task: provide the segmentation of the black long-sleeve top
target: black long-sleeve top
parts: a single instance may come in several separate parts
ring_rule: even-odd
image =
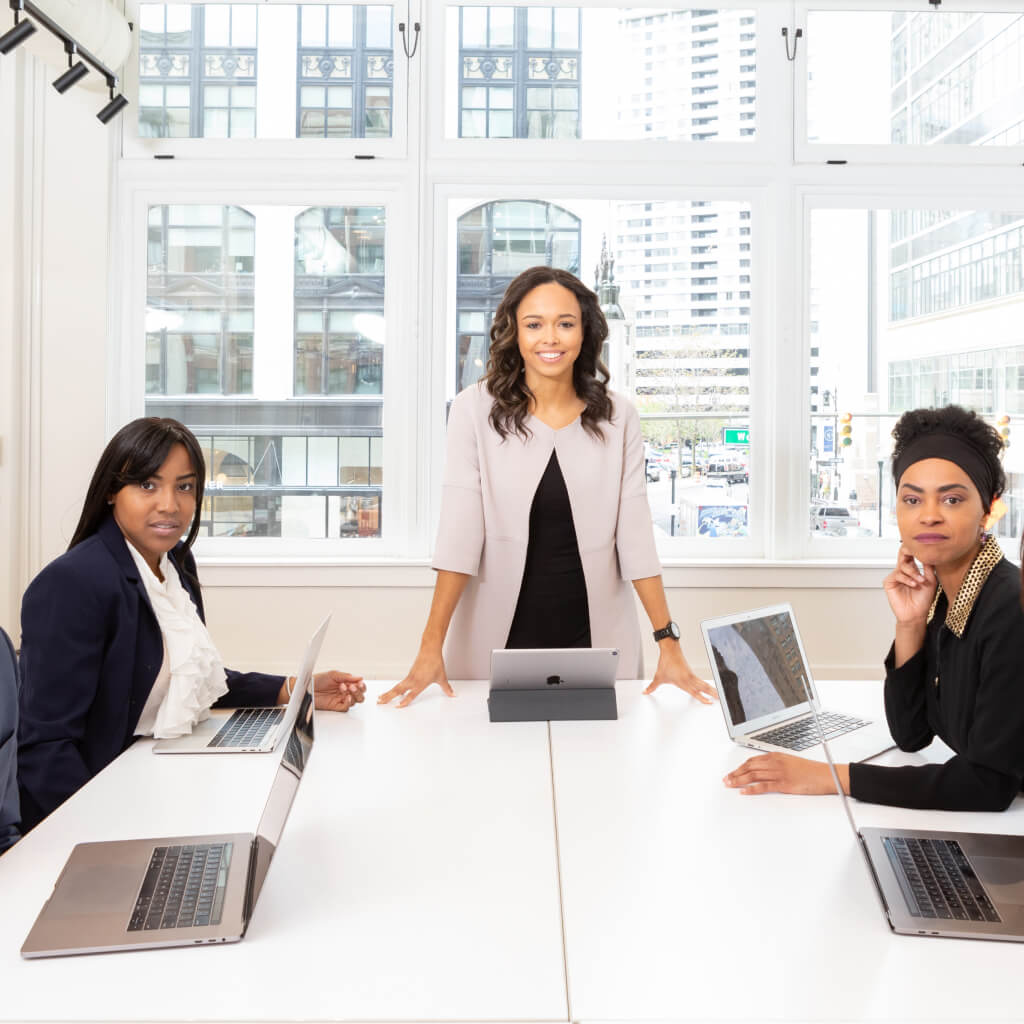
[[[1024,777],[1024,616],[1020,603],[1021,582],[1018,568],[1003,558],[994,538],[986,544],[966,575],[952,608],[940,587],[932,608],[922,649],[897,669],[892,648],[886,660],[885,705],[890,732],[901,750],[921,750],[938,735],[957,755],[939,765],[890,767],[860,763],[850,765],[850,794],[862,801],[916,808],[988,811],[1005,810],[1021,790]]]

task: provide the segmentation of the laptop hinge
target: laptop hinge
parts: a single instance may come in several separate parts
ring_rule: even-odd
[[[868,850],[866,842],[858,830],[857,837],[861,852],[867,865],[870,874],[884,914],[889,922],[892,927],[892,919],[888,905],[878,876]]]
[[[258,837],[254,836],[250,843],[245,896],[243,907],[243,937],[247,929],[252,913],[255,900],[258,851]]]

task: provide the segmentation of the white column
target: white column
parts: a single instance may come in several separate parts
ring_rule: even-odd
[[[294,365],[294,222],[302,207],[293,206],[259,206],[248,208],[255,216],[255,280],[253,397],[262,400],[278,400],[290,398],[293,393]]]
[[[259,5],[257,65],[258,76],[257,99],[257,138],[295,139],[296,96],[297,6],[290,4],[263,3]]]

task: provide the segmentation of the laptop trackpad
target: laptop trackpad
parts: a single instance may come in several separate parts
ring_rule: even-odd
[[[1005,904],[1024,905],[1024,862],[1019,858],[979,856],[975,854],[970,857],[971,863],[995,904]]]
[[[126,918],[132,911],[141,881],[140,873],[137,865],[94,864],[70,867],[59,885],[59,908],[61,913],[67,915],[90,915],[122,912]]]

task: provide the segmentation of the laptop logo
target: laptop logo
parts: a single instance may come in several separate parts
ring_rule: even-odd
[[[547,685],[558,685],[562,682],[561,678],[557,675],[550,675],[546,681]]]

